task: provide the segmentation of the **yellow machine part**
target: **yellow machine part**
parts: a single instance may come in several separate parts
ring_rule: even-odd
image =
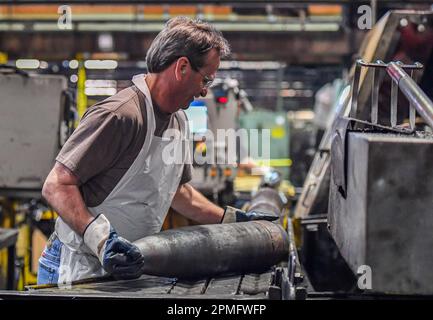
[[[237,176],[234,180],[234,190],[238,192],[249,192],[258,190],[260,186],[261,180],[261,176],[251,175],[245,176]],[[286,196],[291,197],[295,196],[295,189],[293,185],[287,180],[282,180],[282,181],[279,187],[279,191],[283,192]]]
[[[36,269],[37,271],[37,257],[41,252],[32,252],[31,247],[34,250],[35,243],[33,242],[35,233],[28,222],[27,212],[20,211],[20,204],[16,201],[11,201],[7,199],[3,199],[1,203],[3,210],[3,218],[0,222],[0,226],[4,228],[17,228],[19,232],[15,248],[16,248],[16,259],[21,262],[21,269],[19,275],[17,286],[17,290],[24,290],[25,286],[36,284],[37,278]],[[5,249],[0,251],[0,277],[5,280],[0,283],[5,283],[6,279],[8,260],[7,250]],[[51,210],[43,211],[40,217],[43,220],[54,220],[58,214]],[[45,240],[43,236],[38,236],[40,243],[39,247],[46,245],[41,239]],[[42,234],[40,231],[38,234]]]
[[[249,192],[258,190],[259,187],[261,182],[261,176],[254,176],[248,175],[246,176],[237,176],[234,180],[234,190],[238,192]]]
[[[302,234],[301,219],[299,218],[295,218],[295,216],[292,220],[293,230],[294,234],[295,244],[297,248],[300,248],[302,244]]]
[[[17,286],[17,290],[24,290],[25,285],[36,284],[37,279],[36,274],[32,272],[31,267],[31,262],[32,256],[30,251],[32,238],[31,235],[31,229],[29,225],[24,222],[19,228],[18,239],[16,245],[16,254],[18,258],[21,258],[23,263]],[[25,217],[22,218],[25,219]]]
[[[6,64],[8,61],[8,57],[7,53],[4,52],[0,52],[0,64]]]
[[[292,164],[292,160],[289,158],[276,158],[272,159],[268,159],[264,160],[260,159],[255,160],[255,163],[259,166],[281,167],[290,167]]]
[[[81,55],[77,55],[77,59],[79,62],[78,74],[77,89],[77,106],[78,118],[75,127],[77,127],[79,121],[84,114],[87,109],[87,97],[85,93],[85,89],[86,73],[84,65],[84,62]]]

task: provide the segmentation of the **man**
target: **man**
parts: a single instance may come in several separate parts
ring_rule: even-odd
[[[170,206],[187,217],[201,223],[221,223],[271,218],[259,213],[247,213],[231,208],[224,210],[209,201],[188,183],[191,178],[191,166],[188,152],[182,152],[182,161],[173,163],[163,158],[165,147],[181,151],[183,139],[166,139],[163,134],[169,129],[179,130],[181,137],[187,137],[188,126],[185,114],[181,109],[186,109],[195,97],[205,96],[210,85],[215,77],[221,58],[227,56],[230,50],[227,42],[218,31],[208,24],[182,17],[171,19],[152,43],[147,53],[148,74],[135,76],[132,86],[97,104],[88,109],[77,128],[65,144],[56,159],[56,163],[45,181],[42,192],[44,198],[59,214],[55,228],[39,261],[38,284],[51,283],[61,283],[110,274],[117,278],[134,278],[140,276],[145,257],[132,242],[145,236],[159,232],[167,212]]]

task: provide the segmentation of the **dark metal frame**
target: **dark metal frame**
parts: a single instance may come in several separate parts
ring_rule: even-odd
[[[353,4],[354,0],[316,0],[312,1],[304,0],[296,0],[292,1],[282,0],[272,0],[268,1],[264,0],[240,0],[236,1],[232,0],[189,0],[185,1],[181,0],[150,0],[143,2],[143,0],[114,0],[110,1],[104,0],[69,0],[68,4],[144,4],[189,4],[212,4],[216,5],[229,4],[239,5],[240,4],[244,5],[257,4],[284,4],[297,5],[320,4]],[[47,0],[4,0],[3,3],[16,5],[27,4],[64,4],[64,1],[56,0],[51,1]],[[388,0],[381,0],[382,3],[395,4],[412,4],[432,3],[428,0],[408,0],[404,1]],[[370,1],[359,1],[362,3],[367,3]]]
[[[415,131],[415,125],[416,111],[420,114],[429,126],[433,127],[433,103],[413,79],[416,76],[414,71],[423,69],[423,65],[418,62],[408,65],[399,61],[386,63],[380,60],[374,63],[368,63],[359,59],[356,63],[352,87],[352,99],[350,116],[356,119],[358,98],[360,73],[362,67],[373,68],[371,98],[372,96],[371,117],[371,124],[378,125],[378,106],[379,84],[375,81],[381,68],[386,70],[392,80],[390,114],[390,122],[392,130],[397,128],[397,116],[398,94],[398,87],[409,101],[410,129]],[[405,72],[404,69],[411,70],[410,75]]]
[[[0,249],[7,248],[8,254],[7,252],[8,257],[7,268],[7,280],[6,287],[8,290],[12,290],[16,289],[15,276],[15,263],[16,251],[15,244],[17,240],[18,234],[18,230],[14,229],[6,229],[0,228]]]

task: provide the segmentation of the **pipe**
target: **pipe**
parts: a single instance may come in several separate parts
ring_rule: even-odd
[[[257,192],[251,200],[251,203],[248,209],[250,211],[259,211],[268,213],[273,214],[281,218],[283,208],[284,204],[278,191],[274,189],[266,187],[264,187],[257,191]]]
[[[191,226],[163,231],[157,234],[143,238],[134,242],[141,251],[146,261],[142,273],[158,276],[182,278],[203,278],[225,273],[237,273],[235,274],[266,271],[272,266],[288,258],[289,244],[287,232],[279,225],[266,221],[254,221],[239,223]]]

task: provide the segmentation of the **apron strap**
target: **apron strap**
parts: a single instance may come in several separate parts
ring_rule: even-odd
[[[145,154],[147,154],[150,148],[151,143],[156,127],[156,125],[152,108],[152,106],[148,107],[146,103],[146,97],[144,93],[135,85],[132,85],[133,89],[137,94],[139,102],[139,105],[141,112],[146,112],[145,117],[146,115],[146,135],[143,147],[145,150]]]

